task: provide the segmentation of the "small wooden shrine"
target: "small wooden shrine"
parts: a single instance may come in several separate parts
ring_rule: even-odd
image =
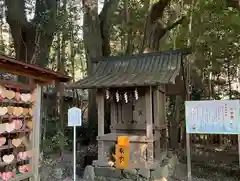
[[[129,136],[130,142],[130,159],[129,168],[154,168],[162,159],[162,153],[166,146],[166,112],[165,110],[166,96],[176,94],[185,96],[185,91],[183,57],[189,53],[175,50],[177,51],[162,52],[146,53],[138,55],[123,57],[114,57],[104,58],[96,63],[96,71],[90,76],[81,80],[75,84],[70,88],[87,89],[97,89],[98,119],[98,160],[94,161],[94,166],[108,166],[109,160],[111,156],[112,149],[116,144],[118,136]],[[111,105],[110,111],[111,117],[111,133],[105,134],[104,129],[104,101],[109,101]]]
[[[41,134],[40,130],[41,124],[41,114],[42,86],[48,84],[56,82],[65,82],[70,80],[70,77],[54,72],[50,70],[41,68],[34,65],[23,63],[12,58],[0,55],[0,68],[1,74],[24,76],[30,79],[32,83],[23,84],[12,80],[7,80],[1,79],[0,82],[0,158],[0,180],[15,181],[27,180],[36,181],[40,180],[39,172],[40,162],[39,164],[40,144],[40,138]]]

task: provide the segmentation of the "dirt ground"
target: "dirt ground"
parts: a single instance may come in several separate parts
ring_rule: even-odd
[[[195,149],[195,150],[191,152],[191,158],[192,176],[192,180],[195,181],[239,181],[240,179],[240,169],[238,159],[237,148],[233,148],[233,149],[226,150],[212,149]],[[182,157],[181,156],[180,160],[182,163],[184,168],[180,169],[180,172],[175,175],[175,178],[172,178],[172,181],[183,181],[187,180],[186,175],[187,171],[186,167],[186,153],[183,152]]]
[[[192,181],[238,181],[240,180],[239,171],[240,170],[234,169],[229,170],[229,168],[224,168],[224,166],[221,166],[221,168],[218,167],[218,165],[198,164],[192,164]],[[182,171],[186,173],[184,174],[181,173],[180,175],[177,174],[173,177],[168,180],[169,181],[187,181],[186,172],[187,172],[185,163],[184,165],[185,167]]]
[[[192,181],[240,181],[240,170],[238,164],[238,159],[237,155],[229,157],[224,154],[213,153],[213,157],[208,153],[206,159],[204,154],[198,155],[193,156],[192,163]],[[44,169],[42,170],[42,174],[44,178],[43,181],[57,181],[61,180],[66,181],[71,181],[72,173],[72,164],[73,154],[70,152],[66,152],[60,160],[56,155],[52,155],[49,161],[51,166],[44,166]],[[88,147],[83,147],[78,151],[77,162],[77,173],[79,178],[81,178],[83,170],[83,164],[84,156],[91,154],[95,154],[93,153],[97,151],[96,146],[92,145]],[[184,158],[179,160],[182,162],[180,167],[174,176],[174,177],[168,179],[168,181],[187,181],[186,172],[187,174],[186,163],[186,159]],[[51,160],[55,160],[57,162],[52,164]],[[54,177],[51,173],[55,173]]]

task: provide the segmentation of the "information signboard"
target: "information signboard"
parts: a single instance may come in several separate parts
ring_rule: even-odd
[[[239,113],[240,105],[240,101],[238,100],[211,100],[207,101],[186,101],[185,104],[186,127],[186,129],[187,133],[192,134],[240,134],[240,117]]]

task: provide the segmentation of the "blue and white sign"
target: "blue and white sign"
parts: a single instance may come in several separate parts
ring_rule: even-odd
[[[82,124],[82,113],[81,109],[76,107],[71,107],[73,108],[68,109],[68,126],[72,127],[75,126],[81,126]]]
[[[210,100],[208,101],[186,101],[185,104],[186,129],[186,132],[192,134],[240,134],[240,100]]]

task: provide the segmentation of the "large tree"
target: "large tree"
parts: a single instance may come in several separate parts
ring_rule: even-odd
[[[46,66],[48,62],[48,57],[50,49],[57,27],[56,21],[57,9],[57,0],[36,0],[35,9],[35,13],[33,19],[29,21],[26,15],[26,3],[29,3],[25,0],[5,0],[5,5],[7,9],[6,12],[6,18],[11,30],[11,33],[13,38],[16,57],[19,60],[27,62],[36,63],[42,66]]]

